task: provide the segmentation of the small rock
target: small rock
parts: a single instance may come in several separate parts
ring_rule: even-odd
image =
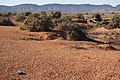
[[[19,75],[26,75],[26,73],[24,71],[20,70],[18,70],[17,73]]]

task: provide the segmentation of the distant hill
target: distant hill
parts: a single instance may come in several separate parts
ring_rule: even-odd
[[[29,4],[20,4],[22,5],[8,6],[0,5],[0,12],[12,12],[10,11],[15,12],[22,12],[29,11],[34,12],[47,11],[47,12],[51,11],[55,11],[68,12],[109,12],[116,11],[120,11],[120,5],[118,5],[115,7],[114,7],[110,5],[105,5],[107,4],[103,5],[98,5],[84,4],[77,5],[73,4],[49,4],[43,5]]]
[[[120,5],[117,5],[116,8],[119,12],[120,10]]]

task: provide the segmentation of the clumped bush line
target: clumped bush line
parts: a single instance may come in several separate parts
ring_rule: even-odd
[[[66,40],[70,40],[77,41],[83,40],[90,41],[98,43],[100,43],[100,42],[99,41],[96,41],[90,38],[89,37],[87,33],[83,30],[82,31],[81,25],[76,24],[78,23],[73,22],[71,16],[65,15],[63,16],[61,12],[52,12],[48,15],[46,12],[43,12],[39,13],[34,13],[29,15],[24,21],[25,26],[20,28],[22,29],[21,30],[29,29],[27,30],[34,32],[48,31],[52,31],[56,30],[61,32],[64,35],[60,35]],[[97,23],[98,28],[100,26],[106,27],[106,25],[109,26],[110,22],[108,21],[102,21],[101,15],[99,14],[97,14],[94,16],[98,24]],[[76,17],[81,19],[85,19],[83,15],[82,14],[78,14]],[[113,18],[112,22],[120,22],[118,21],[117,20]],[[105,42],[101,42],[101,43],[103,43]],[[58,28],[55,27],[57,26]],[[117,18],[118,20],[118,17]]]

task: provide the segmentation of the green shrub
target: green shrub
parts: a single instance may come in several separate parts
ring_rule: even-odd
[[[67,22],[71,21],[72,23],[71,17],[69,16],[63,16],[59,19],[52,19],[52,21],[54,25],[54,29],[59,30],[61,29],[62,24],[67,24]]]
[[[50,16],[52,17],[50,18],[58,18],[56,19],[61,18],[61,14],[62,16],[61,12],[57,11],[53,11],[55,12],[51,12]]]
[[[38,32],[43,31],[48,31],[53,28],[53,24],[51,20],[46,14],[46,16],[42,16],[39,14],[35,13],[30,15],[28,16],[30,17],[26,18],[26,20],[24,22],[25,26],[28,26],[30,31]]]
[[[26,18],[24,14],[21,13],[16,16],[16,21],[19,22],[23,22]]]
[[[62,31],[65,33],[65,36],[64,36],[66,40],[81,40],[81,31],[83,33],[79,26],[76,24],[69,23],[69,24],[63,26],[61,30]]]
[[[93,18],[96,20],[94,21],[98,21],[98,22],[102,21],[101,15],[98,13],[93,16]]]
[[[120,28],[120,15],[116,14],[117,15],[114,15],[113,19],[110,21],[109,26],[105,27],[108,29],[111,29]]]
[[[103,27],[107,28],[108,27],[110,22],[108,21],[100,21],[102,22],[98,22],[96,26],[97,27]]]
[[[61,12],[57,11],[54,11],[49,14],[52,21],[56,29],[56,26],[57,28],[60,21],[61,16],[62,16]]]
[[[71,18],[67,16],[67,17],[62,18],[61,20],[60,27],[60,32],[61,30],[64,34],[64,39],[69,40],[82,40],[85,36],[85,34],[81,29],[79,25],[72,22]]]
[[[112,20],[114,22],[118,22],[119,24],[120,20],[120,15],[116,14],[116,16],[115,14]]]

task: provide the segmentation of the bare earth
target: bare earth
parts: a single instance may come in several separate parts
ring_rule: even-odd
[[[31,34],[33,34],[27,31],[20,31],[19,28],[15,27],[10,27],[0,26],[0,80],[120,80],[120,51],[116,51],[108,49],[106,45],[99,45],[95,43],[82,41],[80,42],[70,41],[66,41],[57,39],[55,40],[46,40],[40,41],[32,39],[31,38]],[[25,75],[21,75],[16,72],[19,70],[25,72]],[[41,34],[39,33],[34,33],[34,34],[38,34],[44,36],[48,34],[43,32]]]

